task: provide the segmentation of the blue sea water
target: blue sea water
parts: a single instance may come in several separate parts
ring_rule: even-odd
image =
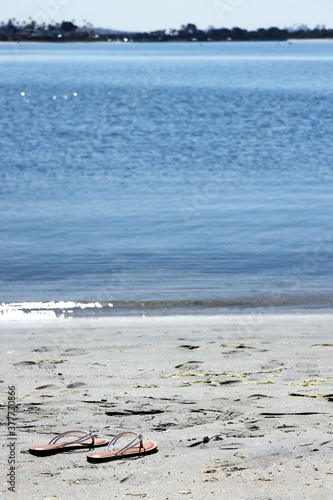
[[[184,307],[195,309],[278,307],[331,307],[333,303],[333,194],[333,42],[271,43],[32,44],[0,44],[0,210],[0,301],[3,312],[11,308],[26,309],[86,310],[100,314],[141,307],[147,310]]]

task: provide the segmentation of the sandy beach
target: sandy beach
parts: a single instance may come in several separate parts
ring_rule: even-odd
[[[6,499],[77,499],[143,498],[151,500],[216,498],[235,500],[315,498],[326,500],[333,497],[333,422],[332,417],[333,389],[332,384],[333,314],[295,314],[195,316],[123,317],[0,321],[1,334],[2,446],[0,497]],[[125,430],[135,431],[158,443],[158,453],[141,457],[98,464],[87,463],[86,451],[67,452],[40,458],[29,454],[28,447],[49,442],[54,435],[72,429],[91,430],[96,436],[110,438]],[[7,418],[11,400],[15,419],[14,434],[10,435]],[[10,451],[16,467],[10,471]],[[10,472],[15,491],[10,490]]]

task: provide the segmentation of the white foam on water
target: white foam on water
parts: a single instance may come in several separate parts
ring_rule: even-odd
[[[99,309],[104,306],[99,302],[90,302],[60,301],[59,302],[53,301],[48,302],[30,302],[8,303],[0,303],[0,320],[24,319],[31,319],[35,320],[42,319],[54,319],[60,316],[61,317],[66,313],[73,313],[73,309]],[[62,314],[58,314],[60,310]]]
[[[55,312],[50,310],[48,311],[34,311],[26,312],[22,310],[4,309],[0,311],[0,320],[33,320],[44,319],[42,320],[49,319],[54,319],[57,317]]]

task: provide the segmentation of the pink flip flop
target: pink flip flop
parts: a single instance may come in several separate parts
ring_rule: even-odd
[[[106,451],[98,452],[92,452],[87,454],[87,460],[94,463],[127,458],[146,455],[148,454],[157,452],[157,443],[153,441],[143,441],[143,435],[128,431],[125,431],[114,437],[108,444]],[[124,446],[120,448],[116,448],[115,445],[120,438],[128,435],[134,435],[134,438]]]
[[[87,448],[90,450],[100,446],[104,446],[108,444],[109,440],[101,438],[97,438],[90,432],[86,432],[79,430],[72,430],[56,435],[47,445],[43,445],[35,446],[29,448],[29,452],[34,455],[40,456],[44,456],[67,451],[72,450],[83,449]],[[75,439],[63,441],[62,439],[67,436],[73,436]]]

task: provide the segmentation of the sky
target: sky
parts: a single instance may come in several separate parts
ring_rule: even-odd
[[[160,29],[178,28],[184,24],[192,23],[202,30],[212,26],[217,27],[239,27],[249,29],[265,28],[275,26],[282,28],[300,24],[304,24],[312,28],[317,25],[324,25],[333,28],[333,0],[327,0],[12,0],[8,1],[2,0],[0,10],[0,21],[6,21],[10,18],[15,18],[18,22],[28,21],[29,17],[36,20],[38,24],[75,20],[75,24],[82,25],[90,21],[94,26],[127,31],[152,31]]]

